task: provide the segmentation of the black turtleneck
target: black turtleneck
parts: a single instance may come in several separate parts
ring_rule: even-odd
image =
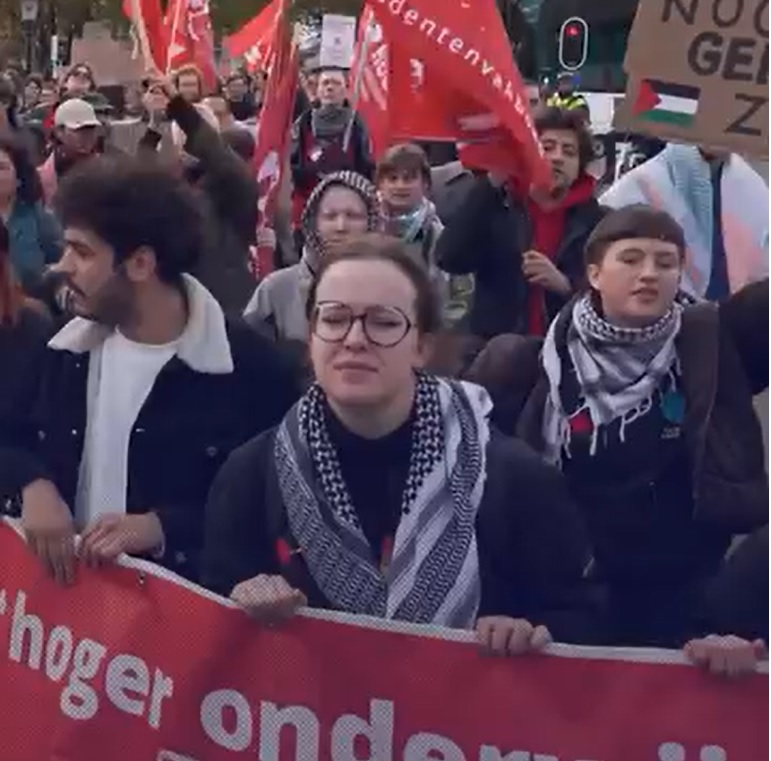
[[[330,439],[336,450],[343,478],[363,531],[371,546],[374,554],[379,559],[384,537],[393,537],[398,526],[401,513],[401,502],[408,475],[412,442],[413,416],[389,435],[376,439],[368,439],[349,432],[328,407],[326,417]]]

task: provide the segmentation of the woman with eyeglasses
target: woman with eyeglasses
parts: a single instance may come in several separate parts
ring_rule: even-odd
[[[517,653],[545,645],[552,638],[577,641],[591,636],[581,579],[588,560],[583,528],[558,475],[521,444],[493,433],[488,423],[490,399],[479,386],[436,378],[423,372],[440,320],[434,291],[427,273],[396,240],[373,234],[353,241],[341,251],[322,260],[309,293],[307,311],[311,332],[309,350],[317,381],[278,427],[234,452],[216,479],[208,504],[203,581],[211,590],[230,597],[258,620],[276,623],[305,605],[410,622],[477,630],[481,645],[495,653]]]

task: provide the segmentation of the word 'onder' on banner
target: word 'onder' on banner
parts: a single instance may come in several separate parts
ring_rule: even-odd
[[[768,757],[768,677],[762,673],[737,682],[722,682],[684,664],[678,653],[640,651],[635,662],[595,650],[553,646],[554,655],[504,659],[481,656],[467,634],[405,627],[328,614],[299,617],[280,630],[264,628],[220,600],[140,560],[97,571],[80,568],[76,585],[64,589],[45,578],[19,535],[9,525],[0,525],[0,758],[10,761],[163,761],[220,761],[258,758],[262,761],[426,761],[440,757],[446,761],[753,761]],[[668,658],[678,663],[651,662]]]
[[[629,41],[624,65],[629,77],[625,102],[616,113],[615,125],[619,128],[643,132],[667,139],[681,140],[714,148],[723,148],[761,158],[768,157],[769,2],[764,0],[640,0]]]

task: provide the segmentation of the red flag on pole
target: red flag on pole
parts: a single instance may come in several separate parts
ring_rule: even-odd
[[[165,69],[167,73],[174,71],[186,64],[195,64],[201,71],[206,88],[213,89],[217,82],[217,75],[214,52],[213,33],[210,16],[208,0],[170,0],[166,16],[166,26],[169,39]]]
[[[295,96],[298,83],[299,69],[296,46],[293,41],[286,13],[286,0],[280,0],[280,6],[273,28],[270,46],[273,52],[271,69],[257,130],[254,163],[259,193],[256,244],[252,258],[253,271],[256,277],[262,278],[273,270],[276,244],[274,229],[274,221],[280,188],[283,181],[291,130]]]
[[[453,2],[437,3],[433,0],[402,0],[374,0],[371,6],[388,39],[398,40],[399,49],[425,65],[424,89],[442,93],[440,98],[426,98],[429,103],[441,103],[448,114],[458,121],[458,142],[466,143],[466,154],[479,168],[496,168],[517,176],[524,182],[545,187],[551,183],[551,172],[542,154],[529,111],[529,97],[515,63],[495,0],[457,0]],[[402,113],[411,111],[404,101],[404,92],[395,93],[389,92]]]
[[[248,22],[238,31],[222,40],[231,58],[237,58],[244,57],[251,68],[255,69],[260,68],[265,69],[271,52],[271,44],[273,37],[273,28],[278,18],[282,0],[273,0],[260,13]]]
[[[163,72],[168,44],[160,0],[123,0],[122,9],[124,14],[132,23],[134,29],[145,66]]]

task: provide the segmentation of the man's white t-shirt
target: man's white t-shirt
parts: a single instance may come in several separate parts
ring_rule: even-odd
[[[139,413],[149,394],[161,369],[176,354],[177,342],[163,345],[142,344],[131,341],[116,330],[101,345],[91,352],[88,383],[87,425],[79,475],[76,502],[76,524],[81,530],[99,516],[110,513],[125,513],[128,481],[128,451],[131,434]]]

